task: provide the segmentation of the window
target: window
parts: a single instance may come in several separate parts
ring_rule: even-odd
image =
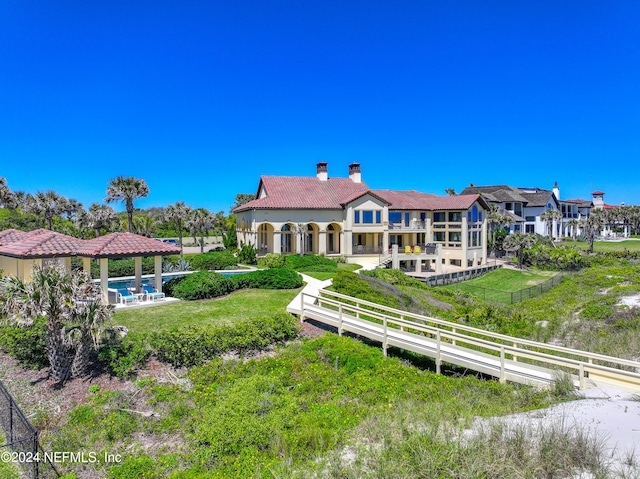
[[[472,208],[472,213],[471,211],[472,216],[472,220],[473,222],[477,222],[478,220],[478,209],[476,205],[475,204]]]
[[[409,212],[405,212],[405,226],[409,226],[410,222],[410,214]]]
[[[378,224],[382,223],[381,218],[381,212],[380,210],[376,210],[375,212],[376,216],[376,223]]]
[[[362,222],[365,224],[372,224],[373,222],[373,211],[369,210],[366,210],[362,211]]]
[[[445,222],[446,220],[446,214],[443,212],[435,212],[434,215],[434,222]]]
[[[535,222],[536,219],[535,216],[526,216],[525,219],[528,222]]]
[[[393,211],[389,212],[389,222],[394,223],[400,223],[402,220],[402,213],[398,211]]]
[[[449,222],[461,222],[462,220],[462,214],[459,212],[449,212]]]
[[[354,224],[374,224],[374,211],[375,213],[375,222],[380,225],[381,221],[381,210],[354,210]]]
[[[459,232],[449,232],[449,241],[452,242],[461,242],[461,233]]]
[[[355,210],[354,213],[354,223],[356,224],[360,224],[360,212],[359,210]]]
[[[445,240],[445,232],[434,232],[434,242],[444,242]]]

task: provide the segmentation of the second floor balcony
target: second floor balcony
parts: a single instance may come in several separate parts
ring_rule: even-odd
[[[400,221],[402,222],[389,222],[389,230],[396,231],[415,231],[426,230],[427,226],[426,221],[420,220],[412,220],[408,222]]]

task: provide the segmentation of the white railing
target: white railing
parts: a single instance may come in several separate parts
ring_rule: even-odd
[[[381,342],[384,354],[389,346],[397,346],[434,357],[438,373],[443,360],[498,377],[502,381],[510,380],[518,382],[545,384],[554,381],[552,372],[557,369],[572,371],[579,389],[587,388],[587,381],[597,384],[606,383],[640,391],[640,362],[513,337],[435,318],[399,310],[327,290],[321,290],[317,296],[303,293],[301,297],[301,320],[308,317],[337,326],[339,334],[346,330]],[[428,344],[419,338],[427,338],[432,342]]]

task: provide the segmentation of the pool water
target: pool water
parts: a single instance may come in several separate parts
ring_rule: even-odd
[[[129,280],[122,280],[112,281],[110,280],[108,284],[110,289],[122,289],[130,287],[134,284],[135,280],[130,278]],[[184,274],[166,273],[162,275],[163,284],[170,280],[175,278],[184,276]],[[227,272],[218,273],[226,277],[229,277],[250,272],[248,271],[242,271],[232,272]],[[154,283],[153,278],[142,278],[141,285],[150,285]]]

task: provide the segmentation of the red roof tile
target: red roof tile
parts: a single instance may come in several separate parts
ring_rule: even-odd
[[[420,192],[413,190],[400,191],[394,190],[374,190],[373,193],[389,202],[391,209],[406,210],[465,210],[471,207],[477,200],[484,208],[488,208],[486,204],[479,194],[440,196]]]
[[[367,192],[370,188],[364,183],[356,183],[348,178],[330,178],[324,182],[315,177],[280,176],[261,176],[258,192],[265,190],[266,196],[247,203],[235,209],[234,213],[252,209],[341,209],[346,202]]]
[[[15,242],[20,240],[26,233],[22,231],[15,229],[8,229],[0,232],[0,246]]]
[[[162,255],[179,254],[181,250],[179,246],[175,246],[142,236],[131,233],[126,232],[122,233],[113,233],[90,240],[84,241],[84,243],[77,251],[77,255],[85,257],[105,258],[112,257],[122,257]]]
[[[17,241],[0,246],[0,255],[24,259],[63,257],[75,256],[76,252],[83,242],[83,240],[52,231],[40,229],[24,233],[21,238]]]

